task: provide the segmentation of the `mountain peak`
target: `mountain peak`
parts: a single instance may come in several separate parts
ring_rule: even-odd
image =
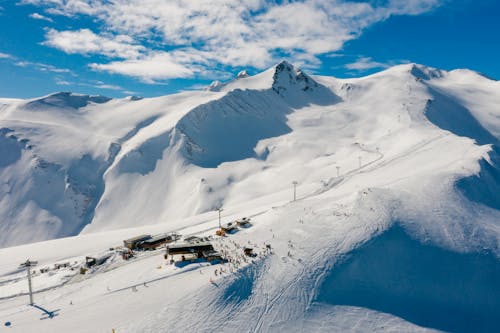
[[[249,75],[246,70],[244,70],[240,71],[237,75],[238,80],[239,79],[248,77]]]
[[[220,91],[224,84],[217,80],[214,80],[206,89],[207,91],[211,91],[216,92]]]
[[[429,80],[435,78],[440,78],[444,76],[444,72],[438,69],[421,65],[414,63],[412,65],[411,63],[410,73],[414,76],[419,79],[425,80]]]
[[[272,89],[278,93],[278,94],[282,94],[286,91],[290,89],[299,89],[303,91],[307,91],[317,87],[318,85],[311,77],[306,74],[299,68],[298,68],[286,61],[282,61],[276,66],[274,75],[273,76],[273,80]]]

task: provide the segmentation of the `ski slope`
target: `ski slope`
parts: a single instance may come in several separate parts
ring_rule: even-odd
[[[0,100],[0,146],[2,150],[0,212],[1,219],[0,319],[12,322],[11,331],[131,332],[184,331],[198,332],[233,331],[253,332],[410,331],[490,332],[500,327],[500,216],[498,143],[500,130],[500,84],[468,70],[443,71],[415,64],[397,66],[365,78],[345,79],[309,75],[285,62],[255,76],[239,75],[233,81],[211,85],[210,89],[148,99],[129,98],[117,100],[102,97],[60,93],[33,100]],[[78,271],[87,255],[96,255],[120,245],[126,237],[175,231],[183,235],[213,236],[214,246],[237,258],[245,245],[257,250],[257,257],[237,266],[199,262],[180,267],[168,264],[161,250],[143,253],[128,262],[116,255],[96,270],[82,276]],[[59,310],[54,318],[41,320],[41,310],[27,306],[27,280],[17,266],[28,258],[39,261],[39,268],[69,261],[74,267],[39,273],[34,276],[35,303],[50,310]],[[218,207],[223,207],[223,223],[245,216],[252,217],[252,225],[224,238],[215,237]],[[292,181],[297,181],[297,201],[293,201]],[[265,244],[272,245],[272,254],[266,252]]]

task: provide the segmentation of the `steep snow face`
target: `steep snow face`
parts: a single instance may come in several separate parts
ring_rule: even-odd
[[[264,139],[279,136],[291,131],[287,124],[286,115],[293,111],[284,101],[276,97],[272,91],[236,90],[230,92],[221,99],[196,107],[180,120],[176,126],[185,139],[185,157],[196,165],[207,168],[214,168],[225,162],[236,161],[248,158],[258,158],[254,149],[258,142]]]
[[[0,115],[0,145],[1,153],[0,172],[2,183],[0,190],[0,216],[2,216],[0,244],[7,246],[78,234],[94,217],[95,209],[105,189],[104,175],[124,145],[129,149],[142,128],[147,127],[160,118],[175,117],[175,112],[167,112],[187,101],[193,95],[192,103],[202,103],[216,97],[198,93],[144,100],[133,99],[113,100],[105,97],[57,93],[39,99],[6,103]]]

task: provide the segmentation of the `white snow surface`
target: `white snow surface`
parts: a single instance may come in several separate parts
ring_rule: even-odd
[[[109,99],[104,97],[59,93],[32,100],[0,99],[0,247],[0,324],[9,321],[12,332],[165,332],[235,332],[301,332],[362,331],[423,332],[455,329],[446,323],[416,319],[410,314],[354,303],[340,304],[324,297],[321,287],[347,256],[399,226],[416,242],[415,248],[434,247],[465,259],[474,254],[488,257],[499,268],[500,250],[499,171],[497,150],[500,133],[500,83],[468,70],[443,71],[415,64],[401,65],[367,77],[347,79],[309,75],[285,62],[255,76],[242,75],[216,88],[147,99]],[[142,253],[128,262],[115,253],[105,264],[81,276],[79,270],[87,255],[99,255],[121,244],[125,238],[147,233],[179,232],[183,235],[213,235],[218,224],[216,208],[223,207],[223,223],[245,216],[252,218],[252,225],[224,238],[214,238],[215,247],[237,257],[243,246],[252,246],[259,256],[241,265],[196,263],[177,268],[163,259],[163,250]],[[35,303],[59,314],[43,321],[41,310],[27,306],[26,272],[17,267],[28,258],[39,261],[36,268],[49,267],[51,271],[34,275]],[[491,294],[500,299],[498,280],[491,283]],[[54,270],[54,263],[70,262],[71,267]],[[475,195],[459,185],[467,178]],[[293,201],[293,181],[297,181],[297,201]],[[483,279],[500,277],[498,269]],[[267,254],[265,244],[271,244],[273,254]],[[489,197],[482,178],[488,180]]]

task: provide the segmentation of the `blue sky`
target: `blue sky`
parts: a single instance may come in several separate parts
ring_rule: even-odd
[[[371,1],[309,0],[298,1],[232,0],[189,1],[145,0],[0,0],[0,97],[31,98],[59,91],[69,91],[118,97],[129,95],[156,96],[188,89],[198,89],[214,80],[228,80],[243,68],[251,74],[258,73],[285,58],[312,73],[342,77],[354,77],[369,74],[399,63],[414,62],[443,69],[470,68],[495,79],[500,79],[500,22],[500,2],[493,0],[444,0],[377,0]]]

